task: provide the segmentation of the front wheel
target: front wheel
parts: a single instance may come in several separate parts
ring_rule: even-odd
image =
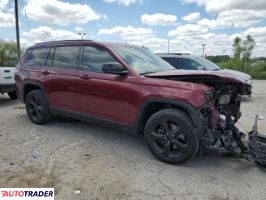
[[[158,159],[167,163],[174,164],[178,164],[183,163],[192,158],[197,152],[199,148],[199,140],[194,128],[193,124],[191,120],[185,112],[175,109],[171,108],[167,108],[157,112],[151,116],[148,120],[146,124],[144,133],[146,142],[149,149]]]

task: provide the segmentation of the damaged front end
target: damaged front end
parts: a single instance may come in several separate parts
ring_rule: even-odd
[[[240,109],[241,99],[241,95],[251,95],[252,88],[251,83],[238,77],[233,76],[223,71],[212,72],[206,71],[180,70],[166,72],[149,74],[148,77],[153,77],[171,80],[202,84],[209,86],[213,89],[205,94],[206,102],[199,109],[204,130],[203,135],[200,135],[201,147],[201,151],[205,150],[215,152],[222,155],[231,154],[238,155],[250,161],[256,162],[266,167],[266,137],[258,133],[257,124],[258,116],[256,116],[253,130],[248,133],[241,132],[236,126],[237,122],[242,115]],[[245,141],[246,135],[248,135],[248,142]]]
[[[214,84],[213,82],[214,91],[206,93],[206,103],[200,109],[201,114],[203,123],[205,130],[201,140],[202,142],[202,146],[206,150],[213,151],[219,154],[225,155],[231,153],[236,154],[250,161],[253,161],[265,166],[266,166],[266,137],[258,133],[257,126],[258,115],[255,119],[255,124],[252,131],[248,132],[248,144],[245,143],[246,134],[240,131],[235,125],[241,116],[240,108],[241,100],[241,95],[252,92],[247,87],[247,85],[227,84],[218,83]]]

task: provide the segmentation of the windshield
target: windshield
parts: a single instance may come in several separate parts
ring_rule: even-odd
[[[219,66],[212,62],[207,59],[206,59],[202,57],[195,57],[196,60],[199,61],[202,66],[203,67],[207,70],[215,71],[216,70],[220,70],[221,68]]]
[[[131,66],[134,71],[138,74],[144,74],[162,71],[166,71],[172,70],[176,69],[159,57],[155,55],[147,49],[145,48],[129,46],[113,46],[112,48],[127,64]]]

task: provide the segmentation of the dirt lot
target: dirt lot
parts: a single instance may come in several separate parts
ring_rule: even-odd
[[[266,195],[266,169],[261,169],[254,164],[241,159],[209,155],[199,156],[184,165],[178,166],[168,165],[158,161],[151,155],[145,146],[142,137],[120,131],[114,130],[97,125],[78,121],[68,121],[58,120],[44,126],[38,126],[31,123],[26,115],[24,105],[17,101],[10,101],[7,96],[0,96],[0,187],[55,187],[56,193],[56,199],[68,200],[73,199],[151,199],[208,199],[212,200],[265,199]],[[242,106],[243,116],[239,125],[243,130],[249,130],[254,122],[253,116],[257,113],[266,116],[266,81],[254,81],[254,93],[252,98],[245,98]],[[259,126],[260,130],[266,133],[265,121],[260,121]],[[81,194],[74,194],[78,189]]]

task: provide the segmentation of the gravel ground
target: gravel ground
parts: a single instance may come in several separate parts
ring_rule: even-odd
[[[169,165],[156,160],[146,148],[142,137],[120,131],[89,123],[71,120],[57,120],[44,126],[33,125],[27,118],[24,105],[17,101],[10,101],[7,96],[0,96],[0,187],[54,187],[56,192],[56,199],[70,200],[101,199],[182,199],[236,200],[241,199],[264,200],[266,195],[266,170],[258,167],[253,163],[241,159],[211,155],[198,156],[187,163],[179,166]],[[243,98],[242,110],[243,116],[238,125],[242,130],[250,130],[254,122],[254,115],[258,113],[266,116],[266,81],[254,81],[254,93],[251,98]],[[266,133],[265,121],[260,121],[259,128],[262,132]],[[78,189],[81,194],[74,194]]]

